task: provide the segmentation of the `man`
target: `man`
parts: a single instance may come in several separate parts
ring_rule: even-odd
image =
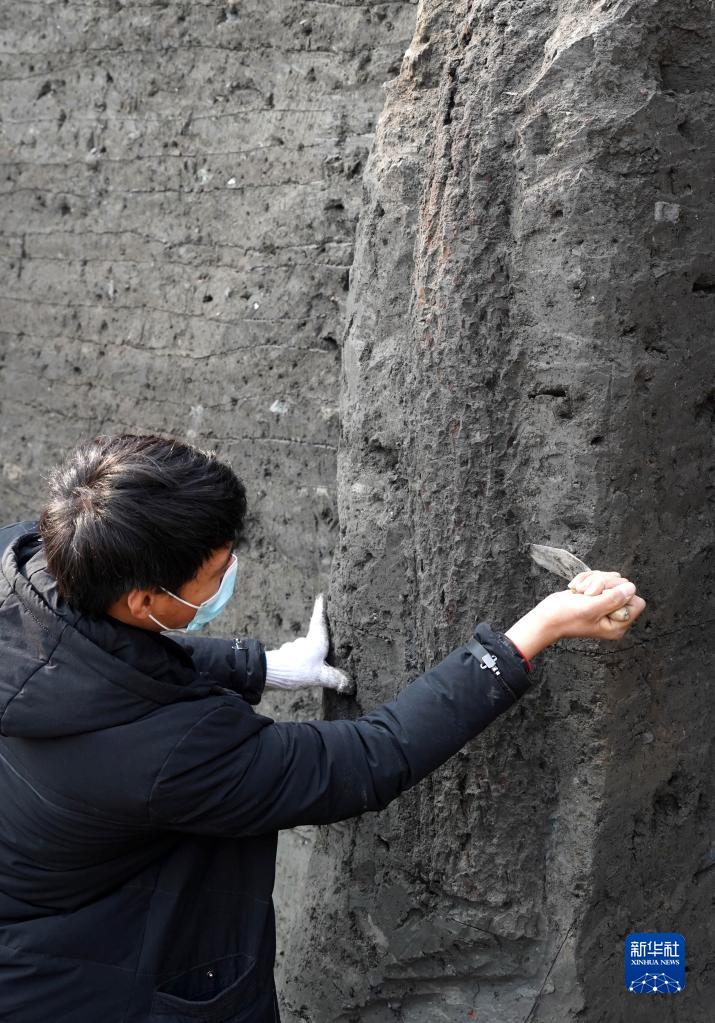
[[[646,605],[617,573],[581,573],[567,590],[551,594],[503,635],[481,622],[470,639],[404,688],[398,697],[355,720],[278,722],[254,711],[271,666],[275,685],[324,684],[345,689],[346,676],[325,663],[327,632],[323,600],[316,601],[308,635],[267,654],[259,641],[200,637],[196,634],[229,600],[238,568],[232,549],[243,531],[246,489],[227,464],[176,439],[123,435],[82,444],[50,475],[48,499],[38,521],[16,523],[0,531],[0,1020],[10,1023],[220,1023],[275,1023],[279,1018],[273,976],[275,933],[272,896],[278,830],[296,825],[329,823],[383,808],[458,751],[529,690],[530,657],[565,635],[619,640]],[[616,623],[606,615],[627,603],[631,620]]]

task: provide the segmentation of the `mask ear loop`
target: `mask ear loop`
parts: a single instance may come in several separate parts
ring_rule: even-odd
[[[171,628],[166,626],[153,616],[154,615],[149,614],[149,618],[151,618],[155,623],[159,625],[162,630],[167,631],[184,631]]]
[[[174,593],[163,587],[159,587],[165,592],[170,595],[175,599],[183,603],[196,609],[200,608],[203,605],[196,605],[183,599],[176,595]]]
[[[229,570],[234,566],[232,562],[226,569],[224,573],[220,584],[215,593],[200,604],[196,605],[179,597],[170,591],[163,587],[159,587],[174,598],[196,609],[201,608],[212,601],[220,591],[225,576]],[[231,557],[237,562],[237,556],[234,552]]]

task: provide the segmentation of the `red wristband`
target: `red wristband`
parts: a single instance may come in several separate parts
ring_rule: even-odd
[[[532,671],[532,666],[529,660],[523,653],[514,641],[510,637],[506,637],[512,644],[519,653],[522,658],[526,664],[527,671]]]

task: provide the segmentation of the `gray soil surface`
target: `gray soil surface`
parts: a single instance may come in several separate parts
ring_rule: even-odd
[[[224,455],[247,483],[251,516],[234,609],[214,631],[254,634],[270,647],[305,631],[316,592],[327,591],[336,661],[357,680],[357,697],[272,694],[258,708],[279,718],[352,717],[371,709],[466,639],[480,619],[502,630],[560,583],[528,560],[529,542],[553,544],[635,580],[649,608],[619,644],[566,640],[537,659],[535,690],[450,761],[379,814],[281,834],[276,900],[279,928],[278,974],[284,1023],[704,1023],[712,1019],[713,979],[712,540],[710,445],[713,415],[713,97],[711,5],[704,0],[477,0],[471,3],[218,2],[17,4],[4,2],[1,90],[4,243],[0,346],[0,471],[3,523],[35,515],[42,498],[42,474],[79,438],[122,430],[174,432]],[[623,941],[637,930],[678,931],[687,937],[687,987],[679,996],[629,996],[623,984]]]

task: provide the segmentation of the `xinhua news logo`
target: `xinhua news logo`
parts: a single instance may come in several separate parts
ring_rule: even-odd
[[[635,994],[676,994],[685,988],[685,940],[682,934],[659,932],[633,932],[625,940],[624,956],[625,962],[625,984],[628,991]]]

